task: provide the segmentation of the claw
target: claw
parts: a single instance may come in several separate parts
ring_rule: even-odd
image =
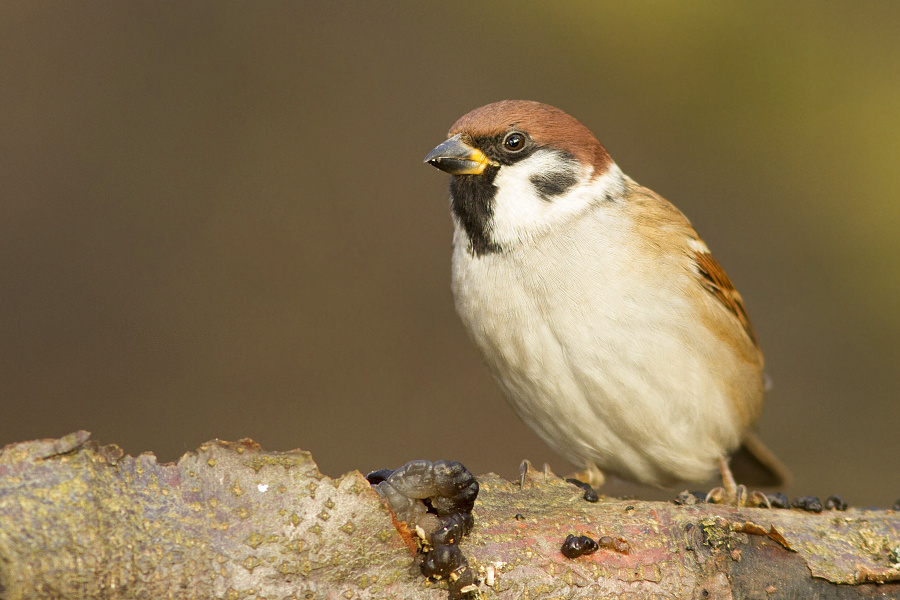
[[[737,485],[735,493],[734,502],[735,506],[744,507],[742,506],[747,506],[747,501],[748,493],[747,489],[745,485]]]
[[[720,486],[712,489],[708,493],[706,497],[706,502],[716,504],[722,504],[726,503],[727,497],[727,493],[724,487]]]
[[[707,494],[706,501],[715,504],[727,504],[738,507],[764,507],[771,508],[771,504],[766,495],[758,491],[748,491],[745,485],[737,485],[725,458],[719,458],[719,465],[724,486],[714,488]]]
[[[763,493],[755,490],[751,491],[747,499],[747,507],[769,508],[773,508],[767,496]]]

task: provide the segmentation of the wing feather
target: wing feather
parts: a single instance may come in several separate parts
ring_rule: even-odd
[[[709,251],[700,250],[693,253],[693,259],[699,276],[704,287],[739,320],[743,328],[755,346],[759,347],[758,341],[741,296],[734,287],[724,270]]]

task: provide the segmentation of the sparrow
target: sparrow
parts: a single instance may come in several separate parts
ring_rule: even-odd
[[[584,472],[594,486],[602,482],[604,473],[659,487],[709,480],[719,469],[730,501],[738,494],[728,461],[756,486],[780,485],[787,471],[751,431],[761,412],[765,385],[762,354],[742,298],[687,218],[668,201],[626,176],[587,127],[560,109],[534,101],[506,100],[478,108],[458,119],[442,142],[425,157],[425,162],[450,174],[450,206],[453,220],[452,287],[456,310],[502,392],[520,418],[558,453]]]

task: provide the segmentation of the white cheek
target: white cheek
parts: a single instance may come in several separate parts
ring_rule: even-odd
[[[531,182],[531,177],[543,173],[558,171],[560,167],[560,156],[552,152],[540,152],[514,165],[501,167],[494,182],[497,191],[493,206],[493,217],[490,229],[491,238],[501,246],[508,245],[534,238],[559,223],[564,222],[606,196],[607,192],[622,187],[622,173],[614,163],[602,176],[592,180],[593,167],[587,166],[576,172],[577,183],[564,193],[548,199],[542,198]]]

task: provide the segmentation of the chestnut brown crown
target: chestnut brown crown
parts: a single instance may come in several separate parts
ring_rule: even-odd
[[[452,136],[460,133],[470,138],[492,137],[513,130],[519,130],[526,133],[540,146],[552,147],[570,154],[584,164],[593,165],[595,175],[603,173],[612,161],[608,153],[588,128],[575,118],[555,107],[535,101],[521,100],[505,100],[483,106],[472,111],[461,117],[451,128],[448,135]]]

